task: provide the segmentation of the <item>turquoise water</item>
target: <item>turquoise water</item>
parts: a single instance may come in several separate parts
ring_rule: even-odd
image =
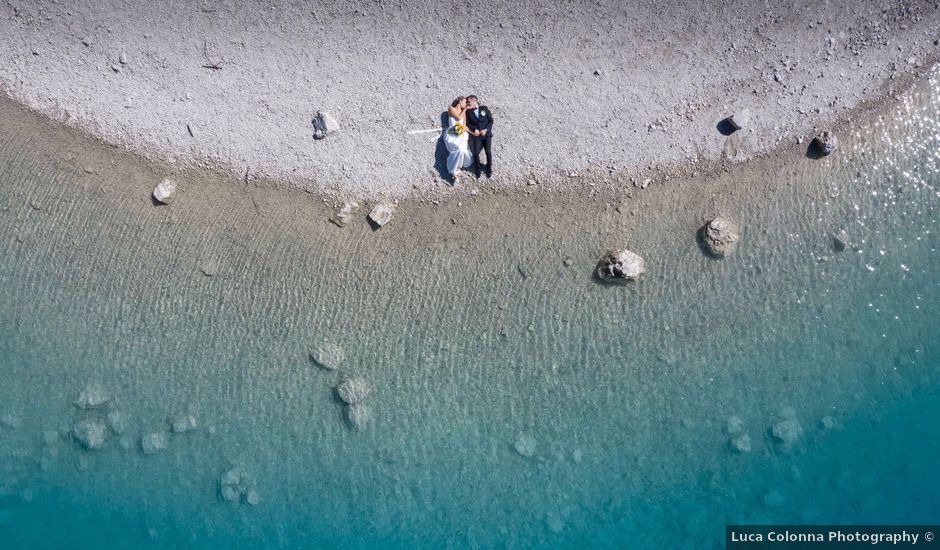
[[[316,196],[186,171],[175,173],[185,190],[173,206],[154,207],[147,194],[170,167],[147,163],[0,104],[0,368],[0,537],[7,547],[584,547],[722,547],[726,522],[937,523],[940,392],[938,214],[940,203],[940,93],[933,79],[923,83],[896,105],[844,132],[839,154],[813,162],[797,148],[704,181],[674,181],[641,191],[564,194],[481,193],[432,203],[405,202],[390,225],[374,233],[363,223],[340,229],[326,222],[332,210]],[[628,287],[600,286],[590,277],[595,261],[608,247],[627,245],[647,259],[646,278]],[[694,241],[697,228],[715,213],[741,221],[744,238],[733,256],[719,261],[705,257]],[[352,430],[333,388],[349,376],[367,380],[369,421]],[[82,421],[102,422],[118,414],[100,449],[85,450],[72,435]],[[308,355],[326,341],[346,352],[336,372],[313,365]],[[774,441],[771,428],[785,418],[801,426],[791,445]],[[242,473],[238,499],[227,501],[220,485],[230,470]],[[99,389],[108,402],[84,411],[73,404],[87,389]],[[731,451],[729,423],[750,437],[750,452]],[[146,455],[140,437],[162,433],[167,449]],[[194,417],[193,431],[172,434],[168,418]],[[844,231],[847,248],[838,253],[831,237]]]

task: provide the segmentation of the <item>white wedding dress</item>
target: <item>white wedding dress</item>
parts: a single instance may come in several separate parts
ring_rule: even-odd
[[[447,169],[450,174],[456,177],[458,170],[471,167],[472,159],[469,149],[469,134],[466,130],[460,135],[456,135],[452,130],[459,120],[450,115],[448,118],[448,128],[444,130],[443,139],[448,152],[447,165]]]

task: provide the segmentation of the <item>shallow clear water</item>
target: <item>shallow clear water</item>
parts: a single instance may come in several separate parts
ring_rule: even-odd
[[[937,523],[940,439],[938,208],[940,204],[940,94],[936,80],[925,82],[889,111],[844,135],[839,154],[814,162],[795,149],[706,181],[672,182],[625,194],[486,194],[438,205],[405,203],[391,225],[373,233],[364,224],[340,229],[326,222],[330,212],[315,196],[181,172],[186,191],[171,207],[154,207],[147,195],[167,167],[153,166],[22,113],[7,103],[0,104],[0,369],[0,537],[11,546],[570,547],[721,547],[726,522]],[[649,262],[646,278],[628,287],[603,287],[590,278],[594,263],[607,247],[626,244]],[[705,218],[719,213],[741,221],[744,237],[734,256],[718,261],[704,257],[694,237]],[[350,375],[369,380],[371,419],[360,431],[351,430],[333,387]],[[71,434],[77,421],[126,414],[124,433],[111,433],[101,450],[83,450]],[[219,480],[236,467],[260,501],[224,501]],[[313,365],[307,356],[324,340],[340,344],[347,357],[335,373]],[[803,430],[794,445],[780,445],[770,436],[773,423],[792,414]],[[104,407],[83,411],[72,404],[84,389],[98,386],[111,398]],[[751,440],[751,452],[732,453],[726,426],[736,416]],[[154,431],[167,433],[167,450],[143,455],[140,436]],[[197,430],[169,434],[168,416],[196,417]],[[836,253],[831,235],[844,229],[850,246]],[[515,448],[535,442],[529,457]]]

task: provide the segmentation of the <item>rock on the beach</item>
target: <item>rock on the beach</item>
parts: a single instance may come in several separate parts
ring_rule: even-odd
[[[369,407],[362,403],[353,403],[347,405],[345,409],[345,416],[348,424],[352,429],[357,431],[363,429],[368,422],[371,416],[371,411]]]
[[[813,139],[812,144],[818,154],[825,156],[830,154],[838,148],[838,140],[835,134],[829,131],[823,131]]]
[[[368,218],[380,227],[384,226],[390,222],[395,211],[395,207],[391,204],[383,203],[375,206],[371,211]]]
[[[90,450],[97,450],[103,447],[108,437],[108,428],[102,420],[95,418],[87,418],[78,421],[73,426],[71,432],[74,439],[80,443],[83,448]]]
[[[154,188],[153,195],[154,199],[163,204],[169,204],[174,200],[177,190],[177,186],[172,180],[165,178]]]
[[[721,258],[730,255],[734,250],[740,237],[739,230],[735,223],[725,218],[717,217],[707,223],[702,229],[702,241],[707,251],[713,256]]]
[[[344,227],[353,221],[354,217],[360,210],[360,205],[355,201],[346,201],[342,206],[338,212],[330,219],[331,222],[340,227]]]
[[[328,370],[337,370],[345,358],[345,353],[342,347],[332,342],[322,342],[310,353],[310,358],[316,365]]]
[[[338,395],[342,401],[348,404],[355,404],[363,402],[367,398],[371,391],[368,382],[361,378],[350,378],[340,383],[336,389]]]
[[[312,121],[314,129],[314,139],[323,139],[329,135],[339,131],[340,129],[339,123],[328,113],[320,110],[315,116]]]
[[[749,110],[745,108],[738,111],[733,114],[728,120],[735,129],[739,130],[745,127],[749,124],[751,114]]]
[[[108,403],[110,399],[106,391],[98,384],[91,384],[81,391],[78,397],[73,403],[77,408],[84,410],[93,409],[102,407]]]
[[[513,446],[516,452],[523,457],[530,458],[535,455],[537,446],[537,441],[531,434],[523,433],[517,436]]]
[[[183,414],[179,415],[176,415],[168,419],[172,433],[185,433],[196,429],[198,425],[196,418],[192,415],[188,414]]]
[[[142,452],[146,455],[151,455],[166,449],[168,445],[168,440],[166,432],[149,432],[151,433],[144,434],[141,439],[141,446]]]
[[[625,283],[636,279],[645,272],[645,260],[637,254],[627,249],[609,251],[601,260],[598,265],[596,272],[598,277],[605,281]]]

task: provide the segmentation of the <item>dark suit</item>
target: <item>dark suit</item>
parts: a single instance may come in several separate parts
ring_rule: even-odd
[[[480,105],[477,110],[471,109],[466,110],[467,118],[467,126],[471,131],[480,130],[486,130],[486,136],[475,136],[471,133],[469,137],[469,143],[474,165],[475,174],[479,177],[480,169],[479,159],[481,150],[485,150],[487,159],[487,163],[486,167],[488,176],[492,174],[492,165],[493,159],[491,149],[491,143],[493,119],[491,111],[485,106]]]

